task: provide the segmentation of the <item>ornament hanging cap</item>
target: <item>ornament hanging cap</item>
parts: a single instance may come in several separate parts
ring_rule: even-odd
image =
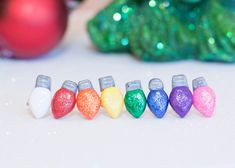
[[[78,89],[79,91],[87,89],[93,89],[93,86],[90,80],[83,80],[79,82],[78,85]]]
[[[140,80],[137,80],[133,81],[126,83],[126,91],[131,91],[139,89],[142,89],[141,85],[141,81]]]
[[[172,78],[172,88],[179,87],[183,86],[188,87],[188,84],[187,79],[185,75],[174,75]]]
[[[102,91],[107,88],[114,87],[115,85],[115,83],[112,76],[105,76],[107,77],[103,77],[99,78],[100,91],[101,90]]]
[[[157,90],[165,88],[164,87],[163,82],[158,78],[154,78],[150,80],[149,83],[149,90]]]
[[[201,77],[194,79],[192,83],[193,87],[193,90],[195,90],[200,87],[207,86],[207,83],[204,77]]]
[[[77,89],[78,87],[76,83],[72,81],[68,80],[67,80],[63,83],[62,88],[63,88],[67,89],[75,93],[77,92]]]
[[[36,80],[36,84],[35,87],[39,87],[46,88],[49,90],[51,90],[51,78],[48,76],[42,75],[38,75]]]

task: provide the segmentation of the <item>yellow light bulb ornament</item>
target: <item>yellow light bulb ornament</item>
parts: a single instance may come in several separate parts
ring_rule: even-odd
[[[124,105],[124,101],[123,96],[119,88],[115,87],[115,84],[113,79],[112,76],[107,76],[105,77],[99,78],[99,81],[101,93],[101,104],[106,111],[110,117],[115,118],[119,117],[119,116],[121,113]]]

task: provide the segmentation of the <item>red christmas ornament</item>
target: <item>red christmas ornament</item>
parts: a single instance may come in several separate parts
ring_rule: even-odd
[[[32,58],[37,57],[48,52],[52,49],[59,43],[63,36],[67,25],[68,13],[66,5],[64,0],[0,0],[0,45],[4,48],[12,52],[16,58]]]
[[[54,96],[52,102],[52,112],[55,118],[58,119],[63,117],[72,111],[74,108],[76,101],[77,84],[71,81],[65,81],[62,86],[62,88],[57,91]]]

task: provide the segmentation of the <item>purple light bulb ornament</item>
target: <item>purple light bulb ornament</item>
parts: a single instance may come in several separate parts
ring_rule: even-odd
[[[190,110],[192,106],[193,102],[193,97],[188,85],[187,79],[185,75],[174,75],[172,79],[172,90],[170,94],[170,98],[169,100],[172,107],[175,112],[182,118],[186,116],[186,115]]]

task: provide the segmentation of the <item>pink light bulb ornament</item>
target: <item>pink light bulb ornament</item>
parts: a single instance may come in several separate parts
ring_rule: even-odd
[[[204,116],[207,117],[211,117],[213,114],[215,110],[216,100],[216,96],[213,90],[207,85],[206,81],[203,77],[199,77],[199,78],[194,79],[192,83],[193,83],[193,91],[194,89],[193,96],[193,104],[196,109]]]

